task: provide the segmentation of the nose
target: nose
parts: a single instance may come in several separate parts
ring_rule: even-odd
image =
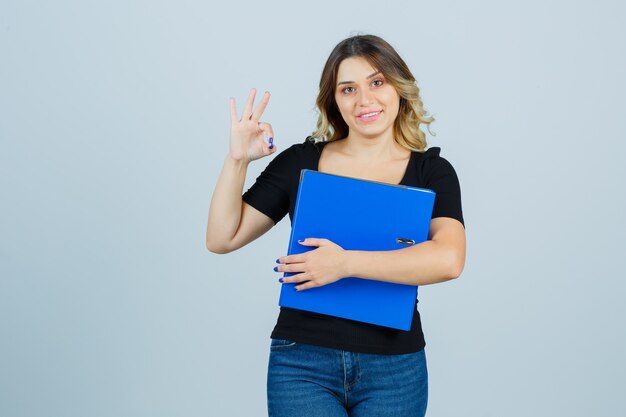
[[[368,91],[370,90],[366,88],[362,88],[360,89],[359,90],[358,99],[359,105],[363,106],[367,106],[371,104],[373,100],[373,95],[371,91]]]

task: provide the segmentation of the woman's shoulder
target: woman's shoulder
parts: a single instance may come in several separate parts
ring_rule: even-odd
[[[456,176],[456,172],[450,161],[441,155],[441,147],[431,147],[423,152],[416,152],[416,167],[420,177],[426,182],[429,182],[432,178],[450,175]]]
[[[292,144],[283,150],[282,152],[295,153],[299,153],[315,151],[317,150],[320,151],[327,142],[317,140],[311,136],[307,136],[301,143],[296,143]]]
[[[294,170],[298,172],[304,168],[314,169],[317,165],[321,153],[322,145],[317,144],[308,136],[302,143],[295,143],[287,146],[282,150],[277,150],[277,154],[269,163],[274,167],[280,166],[282,170],[290,171]]]
[[[319,154],[321,154],[321,151],[325,145],[330,142],[315,138],[312,136],[307,136],[301,144],[299,144],[303,150],[310,151],[314,151]]]
[[[439,157],[441,151],[441,147],[431,147],[426,150],[421,152],[417,151],[413,151],[413,152],[416,156],[422,160],[426,160],[435,158]]]
[[[312,136],[308,136],[300,143],[296,143],[289,146],[282,151],[283,155],[291,160],[298,160],[307,162],[316,161],[319,157],[326,142],[322,141],[316,141]]]
[[[426,151],[420,152],[414,151],[414,154],[416,154],[416,159],[423,165],[430,167],[435,167],[445,165],[451,165],[447,159],[441,155],[441,147],[429,147]]]

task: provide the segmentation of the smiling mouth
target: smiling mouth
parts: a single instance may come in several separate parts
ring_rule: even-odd
[[[373,120],[377,118],[382,112],[382,111],[383,110],[379,111],[367,113],[357,116],[357,118],[365,121],[369,120]]]

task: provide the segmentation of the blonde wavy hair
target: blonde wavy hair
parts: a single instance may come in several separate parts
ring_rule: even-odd
[[[430,123],[434,121],[433,117],[427,115],[420,96],[420,92],[415,79],[405,62],[390,44],[378,36],[372,35],[356,35],[342,41],[334,48],[326,62],[321,76],[316,106],[319,113],[316,130],[311,136],[318,141],[332,141],[344,138],[348,135],[349,129],[339,111],[334,97],[337,80],[337,72],[340,64],[344,59],[352,57],[361,57],[367,60],[372,67],[383,74],[388,81],[396,90],[400,97],[399,111],[394,123],[394,139],[402,146],[413,151],[423,152],[427,146],[426,136],[419,126],[424,124],[429,133],[434,136],[430,129]]]

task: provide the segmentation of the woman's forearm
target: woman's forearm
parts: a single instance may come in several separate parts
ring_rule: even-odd
[[[245,182],[247,169],[249,162],[241,160],[234,160],[229,154],[225,159],[224,164],[213,193],[209,210],[206,235],[206,245],[209,250],[214,251],[219,251],[226,246],[234,237],[240,224],[242,208],[242,196],[243,186]]]
[[[385,251],[346,251],[348,276],[412,285],[425,285],[446,281],[458,277],[463,269],[463,261],[455,249],[448,245],[429,240],[413,246],[397,250]]]

